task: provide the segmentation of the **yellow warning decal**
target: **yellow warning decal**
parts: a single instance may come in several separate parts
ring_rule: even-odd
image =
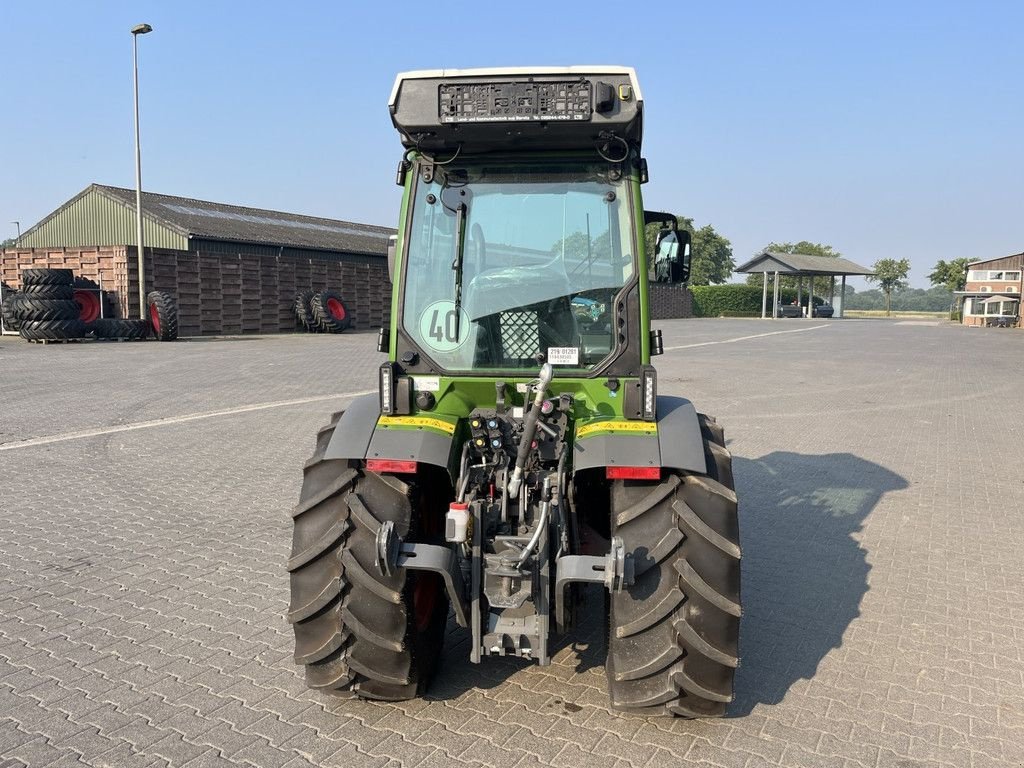
[[[657,434],[657,424],[653,422],[618,420],[608,420],[589,423],[577,429],[576,436],[582,438],[599,433],[612,433],[648,436]]]
[[[436,418],[421,416],[380,416],[378,420],[378,426],[385,428],[400,427],[423,428],[439,431],[445,434],[450,435],[454,434],[455,428],[455,424]]]

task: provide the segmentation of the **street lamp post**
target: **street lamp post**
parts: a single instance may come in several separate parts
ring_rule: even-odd
[[[133,41],[134,96],[135,134],[136,199],[137,251],[137,257],[140,319],[146,319],[146,307],[144,261],[143,222],[141,195],[141,158],[140,137],[138,67],[137,41],[139,35],[151,32],[153,28],[148,24],[139,24],[131,29]]]
[[[17,235],[15,243],[16,246],[20,246],[20,239],[21,235],[20,228],[20,221],[12,221],[11,223],[15,224],[17,232]]]

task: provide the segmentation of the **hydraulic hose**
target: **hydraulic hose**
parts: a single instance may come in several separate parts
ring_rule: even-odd
[[[522,568],[525,563],[536,547],[542,533],[546,528],[548,524],[548,519],[551,502],[550,497],[550,491],[551,479],[549,474],[544,480],[540,510],[541,513],[534,532],[527,545],[522,552],[517,564],[517,568]]]
[[[553,377],[553,369],[550,363],[545,363],[541,368],[533,404],[525,417],[523,431],[518,448],[514,470],[508,485],[508,495],[513,498],[518,496],[520,486],[523,478],[523,474],[528,457],[535,435],[542,404],[546,396],[547,389]]]

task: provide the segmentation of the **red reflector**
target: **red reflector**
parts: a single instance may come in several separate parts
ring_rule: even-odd
[[[382,473],[415,473],[417,469],[417,461],[408,460],[369,459],[365,462],[367,471]]]
[[[610,466],[606,468],[606,478],[610,480],[628,479],[635,480],[659,480],[661,476],[661,467],[619,466]]]

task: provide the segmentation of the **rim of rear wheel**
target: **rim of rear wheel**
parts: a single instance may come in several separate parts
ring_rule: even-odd
[[[344,320],[348,314],[342,302],[335,298],[331,297],[326,300],[326,307],[330,315],[337,320]]]
[[[98,296],[89,290],[78,289],[73,292],[73,300],[79,305],[80,311],[80,319],[85,322],[92,322],[99,318],[100,314],[100,301]]]
[[[158,308],[155,302],[149,306],[150,320],[155,334],[160,335],[160,321]]]

